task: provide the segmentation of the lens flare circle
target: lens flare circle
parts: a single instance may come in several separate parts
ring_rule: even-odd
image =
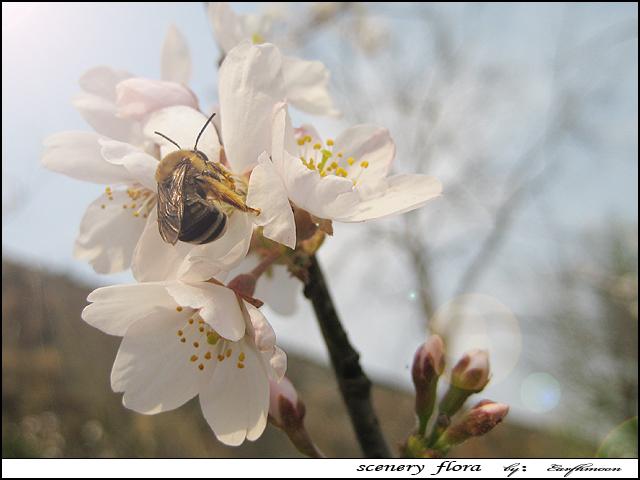
[[[493,297],[483,294],[473,293],[456,297],[439,308],[433,318],[432,331],[442,336],[446,344],[446,354],[448,369],[445,375],[449,375],[450,370],[460,358],[464,352],[474,349],[484,349],[489,350],[491,370],[491,385],[495,385],[501,382],[513,371],[519,360],[522,348],[522,335],[518,320],[513,312],[506,306]]]

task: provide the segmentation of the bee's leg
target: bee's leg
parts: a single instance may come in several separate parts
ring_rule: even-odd
[[[260,214],[260,210],[249,207],[245,202],[244,198],[235,191],[216,181],[216,184],[212,190],[208,194],[219,201],[227,204],[241,211],[258,215]]]

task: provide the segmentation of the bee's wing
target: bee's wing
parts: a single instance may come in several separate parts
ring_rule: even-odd
[[[186,174],[189,167],[188,161],[183,161],[176,166],[169,177],[162,182],[158,184],[158,224],[160,234],[164,241],[173,245],[177,242],[181,229],[184,207],[184,186]]]

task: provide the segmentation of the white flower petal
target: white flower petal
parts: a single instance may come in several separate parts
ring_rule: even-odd
[[[64,174],[76,179],[102,184],[116,184],[129,182],[131,177],[129,173],[125,168],[111,164],[102,157],[98,134],[91,132],[68,131],[54,134],[47,137],[44,141],[44,152],[41,160],[44,167],[55,172]]]
[[[321,177],[316,170],[311,170],[304,166],[299,159],[285,153],[285,161],[284,182],[289,193],[289,198],[294,204],[319,218],[332,219],[343,216],[352,210],[359,200],[358,194],[353,188],[352,180],[332,175]]]
[[[232,215],[227,217],[227,229],[222,237],[207,244],[194,246],[185,259],[178,272],[178,278],[187,281],[199,281],[207,280],[213,277],[219,280],[238,265],[246,256],[250,246],[253,228],[248,215],[239,211],[234,211]]]
[[[269,364],[270,368],[269,373],[269,378],[275,381],[280,381],[284,376],[286,372],[287,366],[287,357],[285,352],[277,346],[274,346],[274,350],[269,356]]]
[[[392,161],[395,155],[395,145],[387,129],[371,125],[357,125],[346,130],[335,140],[334,152],[342,152],[345,159],[353,157],[355,161],[353,165],[345,165],[349,178],[358,178],[358,186],[370,182],[375,183],[386,177],[390,169]],[[367,162],[368,166],[365,168],[361,167],[362,162]]]
[[[78,80],[83,91],[75,96],[72,102],[74,106],[88,123],[99,133],[114,139],[133,143],[137,143],[141,138],[141,132],[140,125],[135,121],[118,117],[115,103],[116,97],[116,85],[120,82],[131,76],[129,73],[101,66],[90,69]]]
[[[167,289],[169,293],[180,305],[198,309],[200,317],[223,337],[234,342],[242,339],[245,333],[245,321],[235,292],[223,286],[204,282],[195,284],[177,283],[169,285]]]
[[[166,107],[181,105],[197,109],[198,105],[196,97],[190,89],[180,83],[142,78],[130,78],[119,83],[116,88],[118,114],[124,118],[131,118],[141,121],[147,118],[149,114]]]
[[[131,262],[132,272],[137,281],[143,282],[167,280],[175,280],[181,266],[189,252],[193,249],[193,245],[179,241],[175,246],[164,242],[159,233],[157,218],[157,211],[155,207],[150,213],[139,240],[133,253]]]
[[[288,112],[288,108],[286,102],[280,102],[274,106],[272,127],[271,150],[271,159],[279,172],[283,172],[284,168],[284,153],[287,152],[295,156],[298,150],[295,132]]]
[[[258,438],[264,430],[267,421],[269,402],[269,387],[268,378],[258,354],[247,342],[243,342],[242,350],[245,355],[244,368],[238,368],[235,361],[226,360],[219,363],[209,381],[202,386],[199,395],[201,407],[205,418],[220,441],[228,445],[236,446],[242,444],[245,439],[254,440]]]
[[[268,238],[294,249],[296,242],[296,232],[294,216],[287,194],[286,189],[278,172],[265,151],[258,160],[259,164],[254,168],[251,174],[246,202],[248,206],[261,210],[260,215],[253,221],[259,226],[264,226],[263,235]]]
[[[431,176],[415,174],[411,175],[396,175],[388,179],[388,189],[385,194],[379,197],[362,202],[345,215],[334,219],[344,222],[360,222],[408,212],[424,205],[427,201],[440,195],[442,188],[440,181]]]
[[[307,135],[311,137],[311,144],[319,143],[323,143],[322,137],[320,135],[317,130],[313,125],[305,123],[301,125],[295,129],[295,133],[296,139]],[[294,152],[292,150],[287,151]]]
[[[297,311],[298,303],[302,288],[301,282],[290,274],[286,267],[281,265],[274,265],[271,269],[271,275],[262,275],[257,284],[255,293],[255,297],[260,299],[267,304],[269,308],[282,315],[291,315]]]
[[[184,324],[184,316],[174,311],[160,310],[134,323],[129,327],[121,344],[112,369],[111,378],[112,389],[117,392],[124,392],[123,403],[126,407],[145,414],[153,414],[175,409],[194,397],[198,392],[199,383],[203,374],[190,359],[192,351],[179,341],[176,333]]]
[[[330,73],[323,63],[318,61],[309,61],[294,57],[284,56],[283,61],[283,76],[287,100],[293,105],[299,109],[312,114],[337,116],[340,112],[333,107],[333,102],[328,90],[328,85],[330,77]]]
[[[138,122],[132,119],[125,119],[118,116],[117,108],[114,102],[93,94],[82,92],[73,97],[72,103],[86,121],[100,134],[114,139],[132,143],[138,143],[141,138],[141,129]]]
[[[247,331],[247,335],[252,339],[259,351],[270,351],[274,348],[276,340],[276,336],[272,327],[260,310],[254,306],[244,301],[244,305],[247,311],[248,317],[246,319]]]
[[[186,40],[183,35],[175,25],[171,25],[167,31],[161,53],[161,78],[165,80],[184,84],[188,84],[191,73],[191,60],[188,46]]]
[[[145,226],[145,221],[142,215],[135,217],[131,208],[123,208],[123,205],[128,205],[132,202],[125,191],[114,190],[112,194],[112,200],[107,199],[107,195],[102,195],[89,205],[81,222],[79,235],[76,240],[74,254],[77,258],[88,261],[97,273],[115,273],[129,268],[134,249]]]
[[[154,176],[158,166],[158,160],[152,156],[137,148],[125,143],[106,139],[99,139],[98,141],[101,146],[101,154],[106,161],[114,165],[121,165],[128,171],[132,179],[140,183],[152,191],[156,191],[157,187],[157,183]]]
[[[151,115],[144,128],[144,132],[147,137],[160,144],[162,157],[173,151],[178,150],[176,146],[155,134],[155,130],[170,138],[186,150],[192,150],[198,135],[207,121],[207,117],[200,112],[187,106],[173,106],[158,111]],[[209,123],[203,133],[198,143],[198,150],[204,153],[210,161],[215,162],[219,160],[220,152],[220,143],[215,127]]]
[[[227,2],[210,2],[208,9],[208,15],[216,41],[221,50],[223,55],[227,53],[243,40],[249,36],[244,30],[243,25],[238,16],[233,11]]]
[[[82,319],[92,326],[110,335],[124,336],[129,326],[138,320],[164,309],[171,310],[178,306],[168,293],[163,283],[138,283],[136,284],[107,286],[94,290],[87,299],[91,304],[84,308],[82,315]]]
[[[330,219],[343,215],[354,207],[359,200],[359,194],[354,190],[352,180],[332,175],[328,175],[323,178],[315,170],[311,170],[304,165],[297,156],[297,146],[294,142],[293,128],[285,104],[279,103],[274,108],[272,135],[272,152],[273,164],[279,172],[289,198],[294,204],[320,218]]]
[[[219,71],[219,89],[222,135],[224,142],[226,156],[233,171],[241,173],[254,166],[263,151],[269,151],[271,146],[271,117],[275,105],[285,99],[281,73],[282,56],[277,48],[272,44],[252,45],[248,42],[243,42],[228,53]]]
[[[153,209],[149,214],[149,218],[133,255],[132,270],[135,278],[139,281],[181,280],[192,281],[207,280],[211,278],[223,279],[224,275],[238,265],[246,255],[250,245],[252,226],[246,214],[236,211],[228,219],[227,232],[220,238],[205,245],[194,245],[180,241],[173,245],[164,242],[159,233],[157,222],[157,210]]]
[[[118,83],[133,75],[125,71],[113,69],[105,66],[98,66],[90,69],[81,76],[79,80],[80,87],[86,92],[110,101],[115,103],[116,95],[115,88]]]

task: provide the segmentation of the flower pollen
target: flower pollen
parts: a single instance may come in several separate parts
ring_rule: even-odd
[[[122,204],[122,210],[131,210],[131,216],[137,218],[148,218],[151,211],[154,208],[156,200],[156,193],[142,186],[137,186],[135,187],[130,187],[125,191],[129,199]],[[114,201],[114,192],[111,187],[107,186],[105,189],[105,195],[109,201]],[[101,204],[100,209],[106,209],[106,204]]]
[[[320,142],[314,142],[313,138],[309,135],[298,136],[296,141],[299,148],[298,157],[305,167],[312,171],[316,171],[323,178],[330,174],[344,178],[350,178],[355,186],[363,170],[369,166],[369,162],[365,161],[357,162],[357,159],[351,156],[344,159],[344,152],[334,152],[333,148],[336,142],[332,139],[327,139],[324,145]],[[357,164],[359,167],[350,168]]]
[[[185,322],[181,329],[177,330],[177,338],[181,344],[189,344],[186,357],[190,363],[195,364],[199,371],[204,371],[206,361],[210,360],[215,357],[221,362],[232,356],[235,342],[228,341],[222,337],[201,318],[196,310],[185,307],[176,307],[176,311],[180,312],[186,310],[189,317]],[[240,351],[237,358],[237,368],[244,368],[245,353]],[[198,363],[203,358],[205,363]]]

